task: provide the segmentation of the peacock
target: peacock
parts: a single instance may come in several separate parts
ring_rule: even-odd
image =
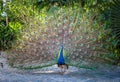
[[[65,69],[68,69],[68,66],[65,62],[65,60],[63,54],[64,46],[62,44],[61,48],[58,58],[57,64],[59,68],[60,66],[61,70],[62,73],[62,68],[63,70],[64,68],[63,72],[67,71]]]
[[[76,9],[68,8],[70,9],[61,8],[59,9],[58,9],[53,12],[50,11],[49,14],[43,13],[42,15],[38,15],[35,17],[28,17],[29,22],[24,24],[28,26],[28,27],[29,28],[20,30],[21,34],[21,39],[17,40],[16,43],[10,51],[8,51],[8,60],[11,66],[15,67],[19,67],[27,69],[27,68],[31,69],[35,68],[39,68],[49,66],[56,64],[61,68],[64,68],[65,65],[68,70],[68,66],[72,66],[88,68],[96,67],[100,62],[104,62],[104,63],[108,61],[108,60],[103,58],[110,53],[108,49],[109,46],[102,36],[107,36],[107,35],[110,31],[101,27],[105,25],[103,21],[102,24],[98,24],[100,20],[96,21],[95,19],[100,19],[100,17],[98,13],[94,11],[95,12],[90,11],[86,11],[86,13],[84,13],[82,9]],[[94,19],[95,16],[99,16],[98,17]],[[26,18],[22,20],[26,20],[27,18]]]

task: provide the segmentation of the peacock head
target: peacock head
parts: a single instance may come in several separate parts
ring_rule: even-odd
[[[62,50],[64,48],[64,44],[62,44],[61,47]]]

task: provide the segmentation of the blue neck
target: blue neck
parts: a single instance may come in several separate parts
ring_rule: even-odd
[[[66,63],[65,62],[63,55],[63,51],[64,47],[62,44],[61,49],[59,54],[58,63],[59,64],[61,65]]]

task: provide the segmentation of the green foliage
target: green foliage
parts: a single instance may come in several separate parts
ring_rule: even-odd
[[[11,28],[12,29],[15,31],[16,31],[17,34],[19,31],[22,27],[20,23],[18,22],[10,22],[9,25]]]
[[[6,50],[12,48],[13,44],[14,46],[16,42],[16,40],[20,39],[20,31],[22,28],[22,26],[20,22],[22,22],[18,19],[17,15],[18,17],[18,14],[14,12],[15,11],[14,9],[11,9],[11,5],[12,7],[16,7],[11,4],[9,3],[11,2],[7,2],[7,4],[4,8],[3,6],[3,2],[1,0],[0,4],[1,2],[0,8],[1,6],[0,12],[0,50]],[[4,12],[7,13],[8,19],[6,19],[6,16],[2,16],[1,14]],[[6,21],[8,21],[8,25],[6,25]],[[11,12],[12,10],[13,12],[12,14]]]
[[[11,28],[10,26],[5,26],[4,22],[3,24],[2,22],[0,25],[0,50],[5,50],[11,48],[13,44],[17,38],[18,36],[17,35],[19,34],[16,29]]]
[[[120,10],[119,10],[120,9],[120,4],[119,5],[120,1],[119,0],[114,0],[113,6],[112,6],[112,11],[111,11],[111,28],[112,28],[112,35],[115,35],[118,40],[120,40],[120,14],[119,13],[120,13]],[[119,47],[120,45],[118,44]],[[120,48],[120,47],[119,48]]]
[[[119,15],[120,11],[119,8],[120,10],[120,3],[119,5],[120,1],[118,0],[113,0],[113,4],[111,8],[112,9],[111,12],[111,17],[110,22],[111,20],[111,27],[110,25],[111,29],[111,36],[114,37],[114,41],[113,39],[111,42],[112,45],[110,45],[114,47],[111,47],[112,52],[113,50],[113,54],[115,54],[116,59],[114,60],[120,60],[120,13]],[[119,61],[118,63],[120,63]],[[117,64],[117,63],[116,62],[116,64]]]
[[[73,7],[77,5],[81,5],[83,7],[85,3],[85,1],[83,0],[40,0],[38,1],[37,1],[35,5],[37,7],[35,8],[41,9],[46,8],[48,10],[53,6],[55,5],[59,7],[64,7],[62,6],[69,7],[73,6]]]
[[[1,0],[0,3],[0,14],[2,12],[3,8],[3,1]]]

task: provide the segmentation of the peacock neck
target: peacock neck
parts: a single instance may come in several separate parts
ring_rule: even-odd
[[[58,63],[59,64],[61,65],[66,63],[65,62],[63,55],[63,51],[64,47],[62,44],[61,49],[59,54]]]

